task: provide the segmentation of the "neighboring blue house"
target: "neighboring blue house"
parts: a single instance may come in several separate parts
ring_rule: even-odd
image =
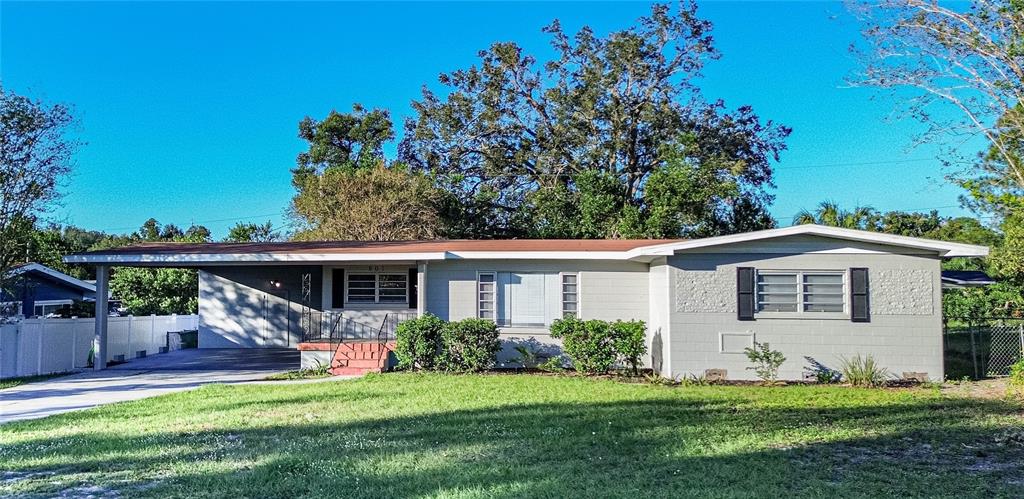
[[[21,316],[26,317],[45,316],[56,311],[65,305],[69,305],[76,301],[95,301],[96,291],[94,284],[73,277],[37,263],[27,263],[14,268],[10,272],[13,283],[9,289],[0,289],[0,307],[3,311],[2,316]]]

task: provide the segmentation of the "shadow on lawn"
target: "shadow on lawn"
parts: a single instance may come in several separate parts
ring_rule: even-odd
[[[831,409],[754,407],[744,397],[723,397],[704,401],[672,399],[612,403],[516,405],[389,418],[367,413],[367,419],[345,424],[329,424],[310,421],[234,430],[171,432],[134,438],[110,434],[28,441],[7,449],[5,456],[49,447],[64,454],[67,471],[104,475],[132,470],[135,474],[113,486],[124,495],[270,497],[400,497],[449,494],[496,497],[593,496],[610,497],[836,495],[936,495],[1021,497],[1024,492],[1024,448],[996,446],[996,437],[1010,427],[978,422],[979,415],[1010,416],[1020,408],[999,402],[964,399]],[[252,403],[216,402],[203,410],[271,409],[301,400],[323,402],[324,397],[285,397]],[[223,462],[230,471],[191,465]]]

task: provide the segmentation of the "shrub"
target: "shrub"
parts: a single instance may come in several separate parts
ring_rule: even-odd
[[[842,358],[840,371],[844,380],[854,386],[869,387],[875,387],[882,386],[889,375],[888,370],[878,365],[870,354],[864,357],[858,355],[850,359]]]
[[[715,383],[709,380],[708,380],[706,376],[691,373],[684,376],[679,379],[679,384],[682,386],[708,386]]]
[[[805,377],[812,379],[821,384],[830,384],[837,383],[842,379],[842,374],[838,371],[827,367],[811,357],[805,355],[805,359],[810,365],[804,368]]]
[[[395,354],[398,360],[398,369],[431,369],[435,367],[441,348],[441,334],[446,322],[431,314],[426,314],[420,317],[401,322],[396,329],[396,341]]]
[[[497,353],[501,348],[497,325],[492,321],[484,319],[471,318],[445,324],[441,332],[441,339],[442,351],[437,365],[441,370],[458,372],[479,371],[491,368],[496,362]]]
[[[561,356],[551,356],[547,360],[537,364],[537,368],[543,371],[555,373],[560,373],[565,371],[564,361]]]
[[[746,369],[750,370],[754,370],[756,375],[764,382],[768,384],[772,384],[776,382],[778,378],[778,371],[781,366],[786,360],[785,356],[780,352],[771,350],[768,343],[759,343],[755,341],[753,347],[749,347],[744,350],[748,358],[754,365]]]
[[[647,352],[647,347],[645,342],[646,330],[646,326],[644,322],[639,320],[625,321],[620,320],[611,324],[612,331],[614,335],[613,347],[616,353],[623,362],[632,368],[634,375],[639,373],[638,367],[642,356]]]
[[[551,335],[555,338],[561,338],[563,342],[563,348],[577,371],[588,374],[605,373],[609,371],[616,361],[615,334],[609,322],[598,320],[592,320],[584,321],[574,317],[555,320],[551,327]]]
[[[1008,382],[1008,388],[1010,396],[1024,397],[1024,358],[1023,358],[1010,367],[1010,376]]]

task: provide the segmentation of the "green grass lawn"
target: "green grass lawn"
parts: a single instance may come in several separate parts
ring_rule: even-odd
[[[54,378],[68,375],[68,373],[57,373],[55,374],[50,374],[31,376],[11,378],[8,378],[0,380],[0,390],[14,387],[34,382],[42,381]]]
[[[874,390],[839,387],[671,387],[569,377],[513,375],[460,376],[389,374],[355,380],[291,385],[209,386],[193,391],[0,427],[0,495],[75,495],[257,497],[796,497],[893,496],[1024,497],[1024,446],[1006,440],[1024,429],[1021,407],[1009,402],[949,397],[934,389]]]

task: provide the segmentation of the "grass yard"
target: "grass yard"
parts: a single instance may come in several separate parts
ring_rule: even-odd
[[[1004,401],[949,397],[934,389],[873,390],[838,387],[669,387],[569,377],[510,375],[461,376],[389,374],[348,381],[290,385],[207,386],[198,390],[0,427],[0,494],[29,496],[332,497],[793,497],[902,496],[1024,497],[1024,416],[1019,405]]]
[[[0,390],[6,389],[30,383],[47,380],[54,378],[68,375],[68,373],[57,373],[55,374],[50,374],[21,377],[0,379]]]

